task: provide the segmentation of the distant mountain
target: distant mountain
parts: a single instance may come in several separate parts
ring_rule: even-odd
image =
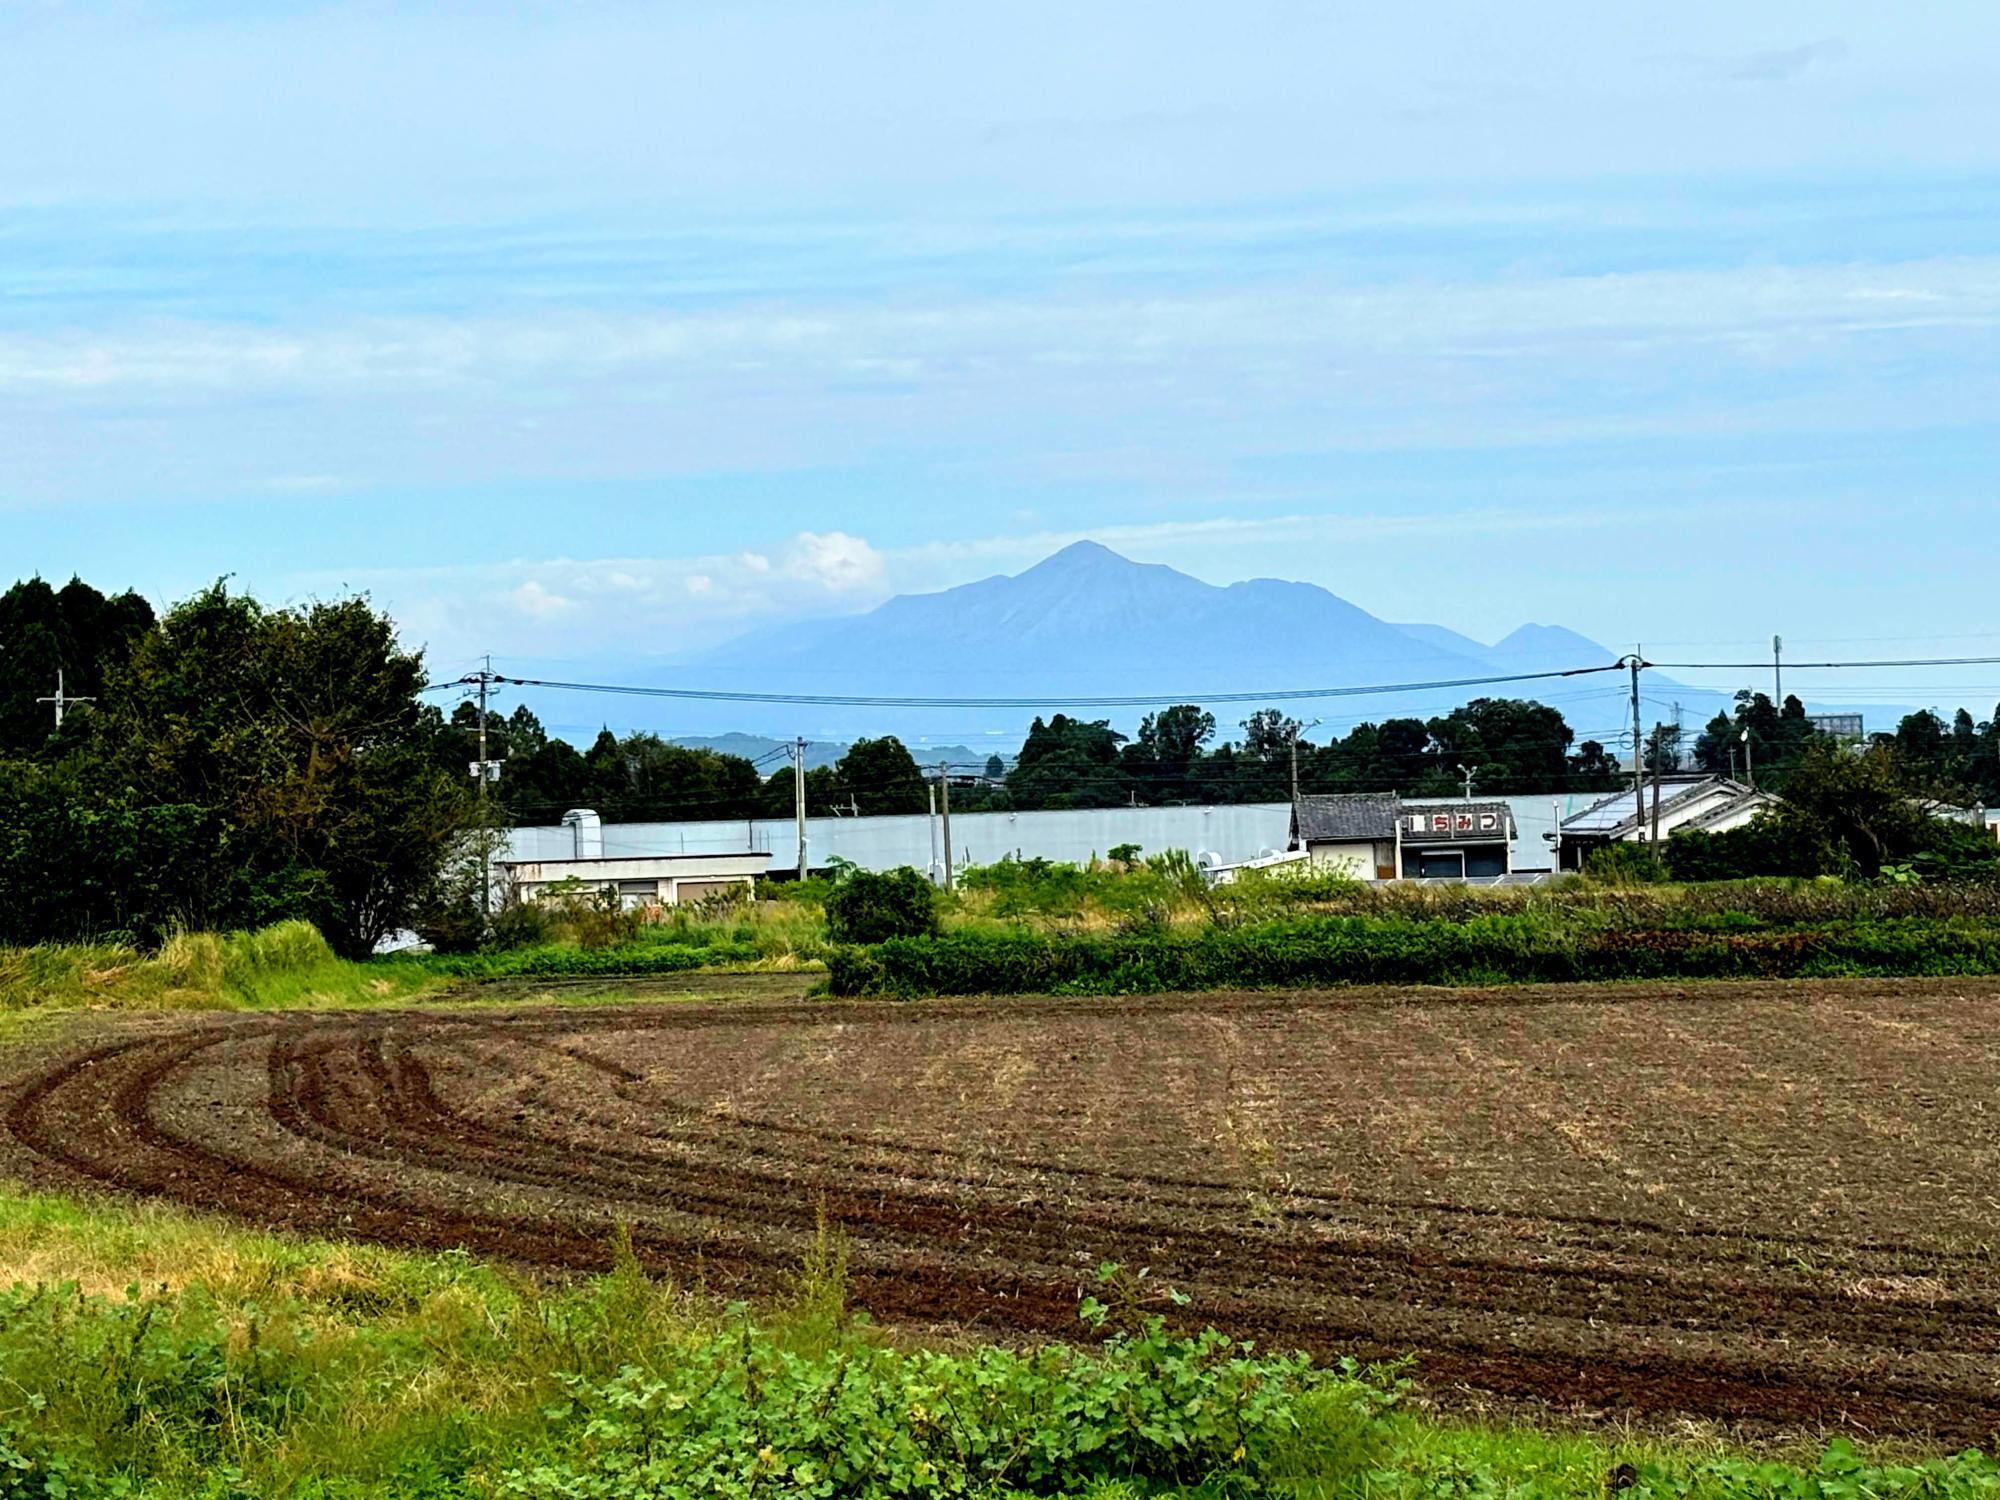
[[[811,694],[1024,699],[1021,708],[938,709],[687,703],[676,707],[677,728],[842,738],[889,732],[933,743],[946,736],[1014,749],[1030,718],[1058,698],[1144,695],[1199,702],[1208,694],[1440,681],[1603,665],[1617,653],[1559,626],[1526,625],[1490,647],[1439,626],[1391,624],[1315,585],[1263,579],[1216,587],[1162,565],[1136,563],[1098,544],[1079,541],[1015,576],[997,576],[931,594],[898,596],[863,616],[803,622],[739,639],[673,668],[673,686]],[[1560,698],[1584,692],[1603,703],[1571,722],[1592,729],[1620,721],[1615,679],[1608,675],[1579,681],[1415,690],[1291,703],[1287,711],[1337,730],[1361,719],[1441,712],[1482,694]],[[1133,728],[1145,710],[1076,709]],[[1259,704],[1215,705],[1225,733]],[[1694,710],[1696,693],[1654,680],[1648,692],[1680,691]]]

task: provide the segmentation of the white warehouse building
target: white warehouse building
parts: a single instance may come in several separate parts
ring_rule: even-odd
[[[695,899],[712,880],[749,880],[764,872],[791,876],[797,872],[797,830],[793,818],[605,824],[590,810],[579,808],[554,825],[510,829],[497,861],[516,890],[572,877],[599,886],[614,883],[637,904],[648,881],[657,883],[659,904]],[[1287,802],[1249,804],[963,813],[951,817],[952,862],[956,870],[1016,857],[1079,865],[1125,844],[1149,854],[1179,849],[1205,866],[1234,865],[1285,852],[1292,844],[1292,806]],[[939,819],[921,814],[809,818],[806,826],[809,868],[823,870],[836,858],[873,871],[908,866],[943,877],[942,828]],[[1508,866],[1517,874],[1548,870],[1552,862],[1548,835],[1560,819],[1596,798],[1556,796],[1482,799],[1483,809],[1505,802],[1512,824]],[[1404,803],[1410,813],[1454,803]]]

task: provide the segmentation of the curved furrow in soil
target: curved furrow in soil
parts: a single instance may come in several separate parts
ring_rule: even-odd
[[[1453,1205],[1385,1203],[1386,1225],[1366,1235],[1299,1213],[1245,1228],[1244,1185],[1216,1182],[1213,1202],[1167,1197],[1147,1175],[901,1145],[859,1132],[825,1131],[790,1160],[759,1142],[793,1127],[707,1115],[639,1088],[644,1076],[551,1037],[658,1020],[657,1014],[542,1017],[533,1025],[458,1017],[263,1020],[201,1027],[104,1046],[61,1061],[18,1091],[3,1113],[8,1135],[60,1175],[297,1229],[421,1245],[460,1245],[503,1257],[576,1270],[606,1265],[613,1222],[632,1213],[632,1246],[647,1264],[747,1291],[777,1287],[814,1225],[816,1195],[853,1238],[855,1299],[882,1318],[1026,1332],[1072,1333],[1075,1300],[1096,1258],[1116,1259],[1196,1292],[1198,1314],[1264,1342],[1386,1354],[1417,1350],[1430,1380],[1541,1400],[1984,1438],[2000,1421],[2000,1401],[1978,1355],[1995,1347],[1993,1305],[1964,1297],[1867,1301],[1745,1274],[1741,1261],[1682,1257],[1681,1264],[1589,1263],[1531,1239],[1442,1252],[1388,1238]],[[527,1077],[522,1043],[632,1091],[626,1105],[667,1114],[672,1124],[638,1127],[570,1105],[583,1124],[542,1117],[563,1107],[563,1077],[533,1080],[547,1096],[513,1123],[475,1116],[437,1093],[432,1067],[448,1061],[456,1077]],[[240,1080],[248,1072],[261,1087],[266,1133],[231,1138],[232,1117],[190,1111],[190,1091],[212,1076]],[[1045,1202],[1006,1201],[1025,1186],[1014,1174],[1031,1174]]]
[[[869,1253],[933,1251],[945,1247],[1001,1260],[1014,1275],[1073,1276],[1077,1246],[1089,1245],[1094,1256],[1148,1265],[1165,1278],[1204,1292],[1216,1289],[1216,1263],[1261,1265],[1267,1303],[1299,1309],[1351,1292],[1390,1307],[1449,1307],[1463,1313],[1593,1322],[1653,1333],[1693,1334],[1737,1327],[1748,1295],[1758,1297],[1765,1326],[1805,1339],[1837,1327],[1850,1357],[1864,1358],[1868,1346],[1907,1351],[1924,1347],[1926,1329],[1956,1326],[1928,1308],[1914,1321],[1903,1308],[1864,1305],[1808,1289],[1701,1284],[1683,1273],[1644,1273],[1458,1258],[1354,1245],[1276,1243],[1219,1225],[1191,1236],[1152,1217],[1138,1223],[1081,1209],[1023,1217],[1006,1205],[920,1202],[899,1194],[872,1200],[842,1191],[836,1181],[822,1186],[824,1207]],[[360,1043],[361,1071],[380,1091],[360,1103],[360,1118],[378,1122],[369,1133],[383,1159],[452,1168],[476,1162],[482,1178],[572,1187],[587,1184],[625,1204],[658,1204],[803,1236],[811,1232],[814,1208],[796,1178],[752,1174],[721,1190],[708,1170],[687,1170],[633,1154],[620,1171],[600,1170],[601,1146],[579,1156],[568,1144],[528,1133],[470,1129],[432,1098],[420,1066],[407,1058],[401,1073],[382,1062],[379,1037]],[[1953,1352],[1967,1356],[1993,1339],[1959,1326]],[[349,1123],[321,1114],[331,1141],[352,1143]],[[1294,1314],[1288,1326],[1322,1345],[1332,1339]],[[1340,1333],[1382,1325],[1381,1313]],[[313,1055],[322,1063],[339,1052],[324,1045]],[[403,1131],[386,1132],[379,1122],[394,1118]],[[1412,1328],[1410,1342],[1422,1342],[1425,1329]]]
[[[1509,1222],[1532,1216],[1536,1224],[1571,1234],[1577,1249],[1619,1250],[1636,1234],[1658,1237],[1685,1258],[1690,1240],[1716,1260],[1754,1259],[1759,1252],[1778,1251],[1788,1260],[1803,1252],[1825,1251],[1895,1263],[1912,1258],[1985,1267],[1993,1263],[1990,1249],[1954,1250],[1877,1237],[1853,1239],[1807,1230],[1762,1230],[1746,1226],[1713,1226],[1620,1214],[1524,1212],[1516,1208],[1347,1191],[1325,1192],[1302,1187],[1289,1190],[1276,1211],[1306,1223],[1340,1219],[1354,1209]],[[1122,1190],[1106,1197],[1138,1203],[1198,1207],[1215,1198],[1241,1199],[1244,1185],[1237,1180],[1103,1168],[983,1149],[895,1142],[895,1151],[933,1160],[948,1169],[934,1174],[944,1181],[960,1181],[965,1164],[1113,1183]],[[845,1166],[841,1151],[885,1147],[880,1135],[732,1114],[732,1125],[780,1136],[788,1145],[768,1149],[781,1161],[807,1160],[796,1147],[800,1140],[831,1149],[825,1160]],[[562,1045],[509,1029],[509,1039],[555,1051],[612,1079],[613,1092],[629,1103],[651,1107],[660,1101],[641,1090],[647,1076],[574,1044]],[[606,1020],[620,1031],[706,1029],[717,1024],[714,1016],[626,1013]],[[1007,1017],[1007,1008],[954,1003],[948,1011],[930,1015],[931,1024]],[[908,1024],[921,1006],[897,1002],[888,1014],[864,1017],[874,1024]],[[797,1012],[787,1007],[782,1019],[788,1026],[808,1016],[822,1024],[854,1022],[855,1016],[831,1018],[809,1006]],[[1149,1004],[1139,1001],[1107,1010],[1108,1017],[1145,1015]],[[1279,1003],[1260,1005],[1232,1002],[1230,1008],[1253,1011],[1296,1009]],[[575,1019],[563,1019],[546,1028],[568,1033],[578,1029]],[[655,1128],[671,1136],[673,1127],[638,1127],[640,1134]],[[1183,1004],[1176,1011],[1200,1011],[1201,1004]],[[755,1019],[761,1024],[768,1012],[760,1007]]]

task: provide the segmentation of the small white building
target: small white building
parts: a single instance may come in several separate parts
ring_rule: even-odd
[[[1592,850],[1614,842],[1640,842],[1652,839],[1656,796],[1658,832],[1662,841],[1678,830],[1721,832],[1744,826],[1766,810],[1779,806],[1779,798],[1722,775],[1663,776],[1656,787],[1650,780],[1645,783],[1642,798],[1628,788],[1608,795],[1561,822],[1559,860],[1562,869],[1579,869]]]
[[[1342,795],[1301,795],[1292,811],[1291,846],[1305,851],[1312,868],[1366,881],[1394,879],[1397,874],[1400,800],[1395,792]]]
[[[1292,848],[1303,851],[1313,868],[1334,871],[1357,880],[1428,879],[1504,879],[1511,874],[1514,827],[1510,807],[1503,801],[1406,802],[1393,792],[1301,796],[1292,816]]]
[[[495,864],[507,895],[525,901],[544,899],[557,888],[615,892],[622,908],[691,904],[740,889],[746,896],[754,893],[756,879],[768,872],[772,858],[767,851],[668,853],[606,853],[601,820],[593,810],[577,809],[564,814],[561,827],[570,834],[570,849],[553,857],[499,859]]]

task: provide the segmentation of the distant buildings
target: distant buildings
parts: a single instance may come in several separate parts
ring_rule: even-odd
[[[1292,816],[1292,849],[1303,851],[1313,867],[1339,872],[1360,880],[1497,878],[1512,872],[1513,818],[1505,801],[1405,802],[1395,793],[1370,793],[1339,796],[1302,796]]]
[[[624,838],[618,824],[606,831],[595,811],[579,809],[566,813],[559,828],[531,832],[554,834],[553,838],[537,839],[533,850],[523,849],[513,837],[497,862],[503,891],[516,900],[542,900],[555,891],[575,889],[615,895],[623,908],[687,905],[740,889],[747,896],[772,863],[769,852],[743,849],[687,852],[637,844]]]
[[[1718,832],[1742,826],[1779,802],[1777,798],[1727,777],[1711,775],[1668,775],[1646,782],[1641,796],[1628,789],[1609,794],[1561,822],[1557,866],[1563,870],[1579,870],[1592,851],[1613,843],[1651,841],[1655,831],[1662,842],[1675,831],[1688,829]]]

